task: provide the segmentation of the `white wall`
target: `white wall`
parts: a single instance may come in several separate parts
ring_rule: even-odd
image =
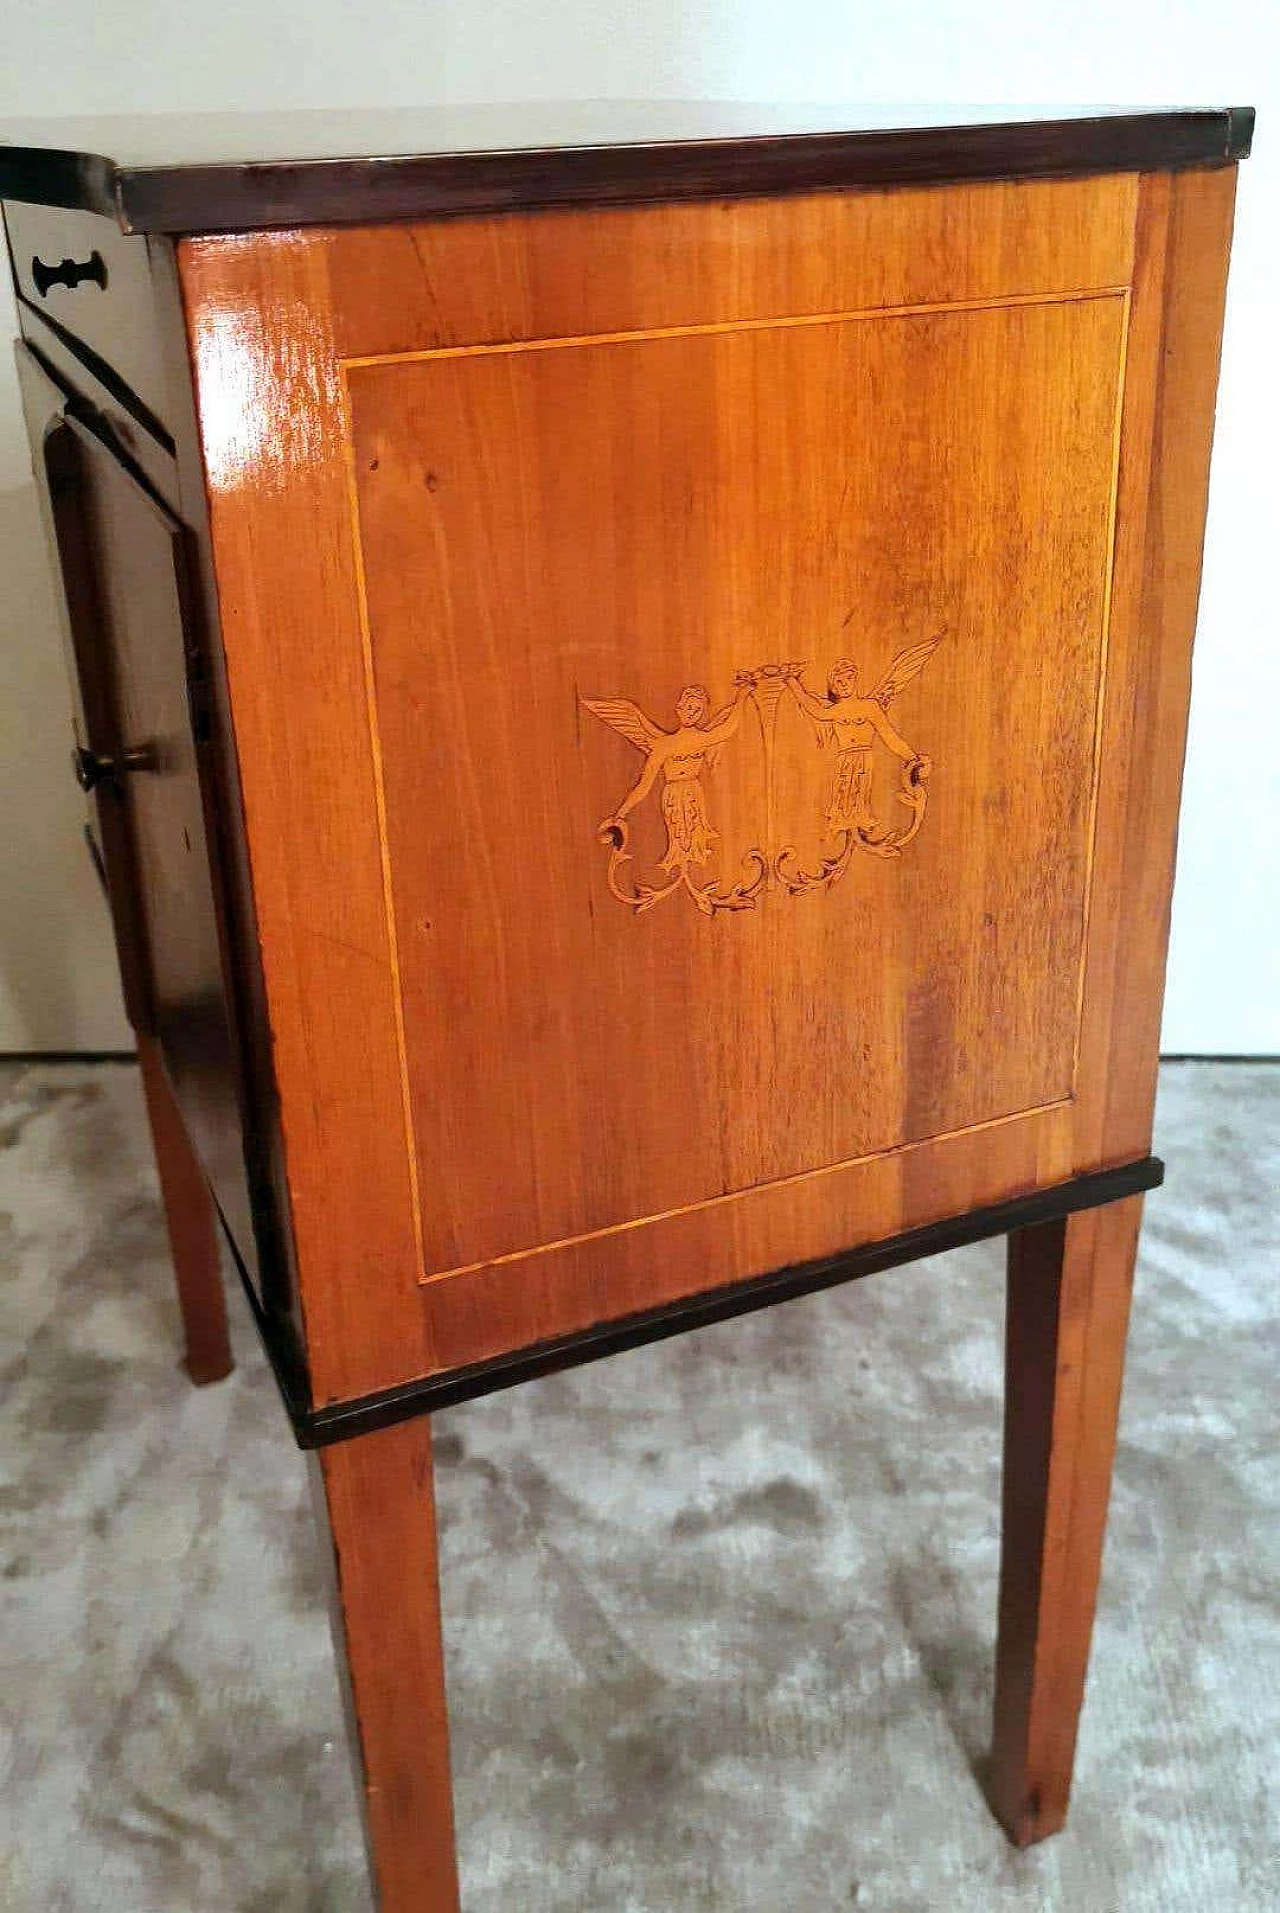
[[[1280,682],[1280,631],[1268,562],[1280,534],[1275,471],[1280,434],[1275,341],[1278,294],[1275,240],[1280,194],[1280,6],[1266,0],[1085,0],[1037,8],[1023,0],[934,0],[874,9],[827,0],[643,0],[607,7],[574,0],[537,12],[524,0],[470,0],[369,11],[352,0],[223,0],[217,8],[135,0],[9,0],[0,116],[578,97],[1256,104],[1260,152],[1243,168],[1205,575],[1164,1047],[1169,1051],[1280,1052],[1280,913],[1273,901],[1280,861],[1280,755],[1272,739]],[[65,701],[47,591],[34,566],[35,517],[10,375],[0,368],[0,697],[0,815],[15,821],[0,842],[0,1048],[110,1046],[124,1041],[108,945],[77,840],[78,805],[66,773]]]

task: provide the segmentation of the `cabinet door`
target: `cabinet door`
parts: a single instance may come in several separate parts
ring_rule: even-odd
[[[248,1227],[232,1034],[226,998],[200,754],[204,729],[203,670],[189,592],[185,529],[118,455],[91,406],[64,400],[29,353],[19,351],[36,464],[61,581],[76,733],[75,763],[91,792],[89,828],[111,907],[128,1016],[137,1030],[156,1036],[191,1138],[239,1239]]]

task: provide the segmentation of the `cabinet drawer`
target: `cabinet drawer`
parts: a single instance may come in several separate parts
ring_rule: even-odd
[[[164,358],[158,333],[147,239],[123,234],[106,218],[73,210],[6,203],[5,212],[16,292],[27,307],[55,328],[91,371],[100,376],[103,365],[127,388],[135,403],[129,409],[161,439],[167,438],[171,412]]]

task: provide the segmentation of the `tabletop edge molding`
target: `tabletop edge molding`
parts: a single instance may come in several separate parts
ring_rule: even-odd
[[[393,154],[136,165],[95,153],[28,145],[0,145],[0,199],[86,210],[114,219],[125,232],[191,234],[434,218],[451,215],[875,188],[1225,165],[1249,155],[1255,109],[1235,106],[1216,109],[1157,110],[971,124]]]

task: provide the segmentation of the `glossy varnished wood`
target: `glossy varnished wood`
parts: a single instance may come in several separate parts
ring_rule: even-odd
[[[895,106],[834,108],[683,101],[598,101],[343,112],[147,116],[143,119],[8,123],[0,150],[0,196],[85,208],[116,219],[130,231],[213,232],[320,222],[390,220],[549,206],[787,194],[834,186],[843,188],[1070,175],[1226,163],[1249,152],[1253,109],[1087,109]]]
[[[1234,171],[1251,115],[1096,116],[1056,126],[828,128],[557,151],[443,142],[397,159],[199,152],[116,167],[85,152],[0,157],[0,184],[189,236],[149,242],[165,411],[159,436],[85,338],[24,308],[34,408],[96,735],[173,732],[173,704],[197,690],[194,754],[168,754],[179,777],[105,809],[163,1171],[192,1308],[211,1307],[208,1205],[192,1157],[175,1152],[173,1083],[200,1140],[183,1047],[217,972],[263,1282],[250,1290],[304,1441],[329,1442],[315,1468],[334,1550],[337,1623],[383,1908],[456,1910],[428,1407],[1011,1227],[1008,1384],[993,1803],[1018,1843],[1052,1832],[1065,1813],[1105,1523],[1140,1195],[1161,1173],[1147,1152]],[[181,825],[208,848],[214,908],[184,911]],[[128,451],[126,417],[167,461],[158,486]]]
[[[468,1363],[1148,1152],[1150,1103],[1122,1098],[1132,1015],[1112,1016],[1120,923],[1144,949],[1147,993],[1164,947],[1149,874],[1171,855],[1191,607],[1153,625],[1132,593],[1147,567],[1150,440],[1162,404],[1195,405],[1160,359],[1170,207],[1203,207],[1202,226],[1229,216],[1230,174],[791,200],[187,242],[178,253],[191,321],[232,706],[236,719],[316,1405]],[[752,1088],[724,1072],[793,1009],[801,1032],[807,1004],[768,963],[778,916],[705,925],[693,909],[631,921],[606,892],[595,828],[628,785],[628,758],[574,696],[627,693],[659,713],[692,680],[728,696],[734,669],[793,654],[831,663],[858,595],[819,601],[853,570],[867,592],[874,670],[933,616],[958,628],[898,709],[916,747],[950,768],[950,816],[936,772],[928,824],[891,874],[868,863],[840,895],[793,900],[815,960],[854,963],[836,1042],[812,989],[813,1041],[794,1038]],[[1004,513],[987,556],[1004,586],[1078,566],[1078,583],[1059,598],[965,606],[936,551],[940,513],[925,477],[895,522],[898,555],[834,543],[830,576],[805,577],[805,534],[850,480],[874,525],[899,501],[884,476],[923,429],[896,360],[860,366],[878,401],[770,501],[734,506],[733,478],[768,450],[745,397],[760,362],[765,421],[778,380],[829,398],[836,367],[913,332],[956,357],[947,391]],[[986,936],[1032,934],[1037,910],[1061,911],[1072,984],[1044,966],[1025,1035],[1006,1055],[964,973]],[[994,369],[1022,353],[1074,439],[1055,447]],[[729,499],[714,526],[662,505],[659,472],[668,448],[696,490]],[[945,931],[954,868],[987,892],[991,925]],[[1210,328],[1221,305],[1221,251],[1178,263]],[[1008,649],[999,684],[964,654],[963,614]],[[468,348],[626,334],[607,349],[470,353]],[[1159,777],[1137,780],[1153,704],[1164,714]],[[1077,497],[1050,503],[1041,467],[1090,472]],[[532,1246],[539,1256],[421,1285],[421,1277]],[[1203,510],[1203,451],[1183,454],[1188,518]],[[799,651],[751,622],[798,606]],[[553,420],[579,399],[601,430],[557,437]],[[825,772],[798,733],[792,772],[820,794]],[[478,1080],[501,1135],[466,1128]],[[357,1162],[326,1114],[339,1107],[367,1144]],[[934,1051],[969,1064],[949,1088],[929,1072]],[[646,414],[636,379],[671,379],[676,382]],[[585,1005],[542,983],[573,968]],[[741,810],[727,754],[718,802]],[[1073,657],[1073,692],[1041,693]],[[854,1037],[868,1048],[855,1070],[837,1061]],[[1035,860],[1018,851],[1035,828],[1050,832]],[[618,566],[593,622],[590,591]],[[947,834],[976,803],[962,850]],[[1141,864],[1122,851],[1133,834],[1149,840]],[[726,1155],[716,1107],[735,1111]],[[594,361],[608,382],[585,405]]]
[[[431,1422],[424,1418],[328,1448],[313,1464],[318,1506],[332,1544],[334,1640],[343,1674],[350,1732],[361,1778],[366,1830],[381,1913],[458,1913],[432,1473]]]
[[[732,1209],[791,1199],[817,1207],[849,1164],[1065,1105],[1073,1092],[1125,295],[740,327],[358,363],[348,368],[356,502],[407,1093],[424,1280],[461,1280],[498,1264],[527,1284],[535,1258],[588,1244],[606,1281],[618,1234],[697,1211],[732,1228]],[[832,668],[851,656],[869,692],[901,652],[942,634],[924,672],[893,701],[892,722],[933,765],[928,819],[898,856],[853,855],[825,887],[793,892],[822,861],[838,752],[814,737]],[[658,789],[630,813],[620,874],[596,834],[643,772],[634,740],[595,720],[611,710],[704,767],[681,783],[720,845],[672,876]],[[872,750],[870,812],[887,832],[900,809],[893,752]],[[731,713],[733,728],[674,727],[684,685]],[[769,666],[808,658],[781,694]],[[910,521],[913,556],[883,534]],[[735,705],[735,674],[766,667]]]

